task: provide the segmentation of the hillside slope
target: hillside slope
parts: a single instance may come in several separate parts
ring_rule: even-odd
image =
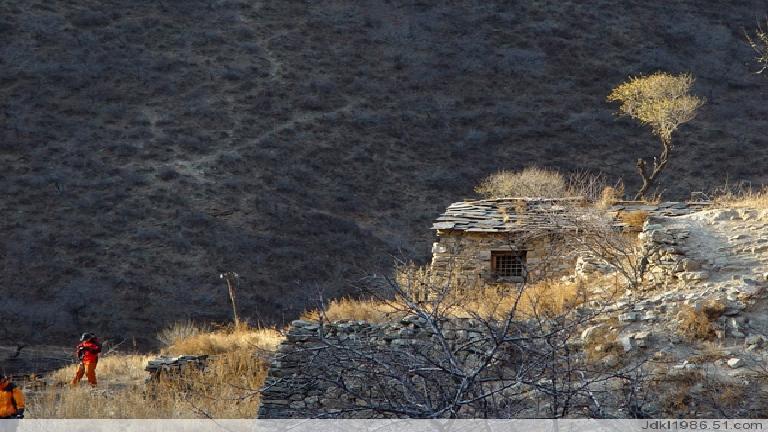
[[[585,168],[623,177],[634,188],[633,160],[654,154],[656,144],[647,131],[626,120],[616,120],[604,100],[610,89],[631,74],[665,70],[696,75],[696,92],[709,100],[697,119],[680,130],[678,154],[664,179],[668,199],[723,183],[726,178],[768,182],[762,161],[768,157],[765,134],[768,129],[767,80],[757,75],[742,33],[767,12],[763,1],[612,1],[451,2],[450,6],[421,1],[142,1],[5,1],[0,1],[0,187],[2,191],[0,296],[11,316],[1,323],[3,338],[48,341],[91,329],[107,336],[134,337],[147,344],[158,327],[182,318],[226,320],[228,313],[226,293],[218,273],[229,269],[241,273],[240,306],[250,319],[276,323],[295,317],[322,289],[329,297],[350,291],[346,282],[364,273],[386,271],[390,255],[402,250],[423,257],[431,239],[429,220],[451,202],[470,196],[473,184],[492,171],[534,163],[570,170]]]

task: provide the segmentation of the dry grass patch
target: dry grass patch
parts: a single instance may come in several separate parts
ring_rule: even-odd
[[[194,355],[215,355],[242,349],[274,351],[282,339],[282,335],[277,330],[269,328],[255,328],[241,327],[218,330],[205,333],[199,333],[189,337],[177,340],[162,351],[166,354],[175,355],[187,354]]]
[[[269,367],[268,352],[276,349],[283,337],[275,329],[237,327],[205,333],[197,332],[186,338],[175,338],[173,343],[164,350],[165,354],[211,354],[206,370],[189,370],[178,376],[163,376],[159,382],[144,384],[149,375],[143,369],[152,356],[115,354],[102,357],[97,367],[98,389],[91,389],[85,385],[72,389],[66,385],[74,374],[76,366],[70,366],[55,372],[49,376],[54,385],[43,391],[29,393],[30,417],[41,418],[252,418],[257,411],[259,403],[259,388],[263,385]]]
[[[494,318],[503,318],[513,311],[521,319],[537,316],[544,317],[552,317],[563,314],[589,301],[599,298],[605,300],[616,294],[609,290],[601,293],[591,292],[584,281],[545,280],[540,282],[525,285],[520,292],[514,285],[474,287],[467,289],[452,288],[443,292],[430,293],[429,299],[420,304],[428,312],[433,305],[432,301],[438,301],[441,313],[447,316],[461,318],[473,317]],[[350,299],[346,298],[330,302],[324,313],[324,319],[328,321],[345,320],[364,320],[370,322],[389,322],[400,318],[408,313],[408,308],[403,300]],[[319,320],[321,316],[319,311],[313,310],[304,313],[301,318],[307,320]]]
[[[678,331],[680,335],[689,342],[702,341],[709,341],[715,337],[715,329],[713,322],[721,316],[725,310],[725,306],[721,303],[713,300],[707,303],[699,310],[689,306],[683,306],[677,316],[679,322],[678,327]]]
[[[334,321],[346,319],[351,320],[362,320],[374,323],[378,323],[390,321],[402,315],[402,307],[398,307],[395,302],[386,301],[374,299],[360,299],[342,298],[330,302],[322,314],[317,310],[307,311],[301,315],[301,319],[315,321],[320,320],[321,314],[326,321]]]
[[[589,364],[598,364],[610,355],[614,355],[619,363],[625,354],[623,346],[619,340],[619,332],[615,329],[619,321],[614,319],[606,322],[592,331],[588,339],[584,341],[583,350],[586,355],[586,359]]]
[[[714,363],[715,361],[727,359],[729,356],[726,355],[720,347],[711,342],[705,342],[700,352],[688,358],[689,362],[696,364],[701,365],[708,363]]]
[[[651,391],[658,395],[660,412],[667,417],[676,417],[688,412],[690,405],[694,400],[695,396],[692,392],[692,388],[704,380],[704,375],[699,369],[675,371],[674,373],[667,372],[660,375],[652,382]]]
[[[147,376],[144,368],[149,360],[154,357],[146,355],[115,354],[111,355],[102,356],[99,360],[96,371],[98,380],[103,382],[116,383],[129,383],[142,381]],[[51,382],[55,385],[68,384],[74,376],[79,364],[72,364],[72,365],[62,368],[53,372],[48,376]]]
[[[475,192],[486,198],[529,197],[558,198],[568,196],[568,188],[565,178],[559,172],[535,167],[529,167],[519,172],[501,171],[486,178],[475,188]]]
[[[725,186],[722,191],[717,194],[713,200],[715,205],[719,207],[738,208],[768,209],[768,186],[756,191],[749,187],[740,187],[734,190]]]
[[[457,304],[453,309],[453,315],[466,317],[477,315],[485,317],[503,317],[507,315],[514,309],[516,314],[521,318],[537,316],[554,316],[559,315],[587,301],[588,295],[585,286],[579,282],[567,282],[556,280],[548,280],[532,284],[527,284],[520,293],[513,287],[501,286],[497,287],[491,286],[475,291],[456,294],[457,298],[452,303]]]
[[[637,211],[621,212],[618,216],[620,220],[628,226],[631,230],[636,231],[641,231],[644,224],[648,218],[650,212],[639,210]]]

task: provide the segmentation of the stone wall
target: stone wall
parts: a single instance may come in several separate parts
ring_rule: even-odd
[[[687,256],[686,239],[690,236],[689,227],[683,224],[675,224],[673,218],[663,217],[656,217],[648,219],[638,237],[644,244],[645,251],[648,255],[648,264],[646,280],[652,287],[669,289],[681,283],[702,281],[709,278],[709,270],[707,264]]]
[[[433,243],[431,268],[434,274],[449,274],[458,281],[459,286],[475,288],[499,283],[492,272],[491,255],[493,251],[508,251],[513,250],[526,251],[526,264],[530,282],[544,275],[549,277],[569,275],[573,274],[576,257],[560,240],[547,237],[541,237],[524,240],[522,235],[518,237],[513,233],[486,234],[465,232],[440,235],[438,242]]]
[[[261,405],[257,417],[266,419],[289,418],[362,418],[407,417],[395,414],[386,415],[366,409],[366,401],[375,398],[396,400],[402,397],[397,388],[397,383],[377,382],[393,371],[374,372],[378,368],[375,359],[354,354],[359,351],[375,353],[374,357],[387,358],[387,365],[403,365],[405,369],[396,373],[405,373],[415,363],[409,363],[409,356],[429,356],[425,350],[434,350],[436,345],[432,332],[423,320],[412,316],[391,323],[377,324],[362,321],[340,321],[320,326],[319,323],[300,320],[294,321],[270,367],[265,385],[261,393]],[[470,345],[479,340],[483,330],[477,320],[456,318],[444,323],[443,332],[451,347]],[[338,373],[342,373],[346,389],[342,390],[336,381]],[[355,398],[355,394],[365,395],[365,398]],[[466,355],[472,356],[471,350],[466,350]],[[472,361],[464,356],[462,362]],[[385,394],[391,389],[392,395]]]

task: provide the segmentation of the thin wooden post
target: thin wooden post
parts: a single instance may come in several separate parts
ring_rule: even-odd
[[[227,272],[220,275],[221,278],[225,279],[226,283],[227,283],[229,295],[232,306],[234,322],[236,329],[240,327],[240,323],[236,305],[236,294],[235,289],[237,278],[240,276],[236,273],[232,272]]]

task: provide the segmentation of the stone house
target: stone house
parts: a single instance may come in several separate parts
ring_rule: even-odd
[[[533,280],[539,277],[572,274],[577,256],[568,248],[565,240],[569,232],[576,229],[572,222],[574,217],[578,217],[584,205],[582,198],[545,199],[541,198],[503,198],[452,203],[437,219],[432,226],[439,240],[433,244],[431,270],[434,275],[447,275],[460,280],[459,286],[469,287],[487,285],[513,284]]]
[[[473,289],[486,286],[502,287],[523,282],[534,282],[538,279],[574,275],[578,267],[596,267],[589,257],[577,252],[569,239],[578,234],[583,218],[594,217],[596,210],[580,198],[501,198],[452,203],[434,222],[432,228],[437,233],[437,241],[433,243],[430,269],[433,276],[450,277],[458,286]],[[628,236],[637,236],[641,230],[639,226],[629,226],[623,216],[642,213],[644,218],[681,216],[699,210],[705,205],[701,203],[667,202],[651,205],[644,203],[622,201],[602,210],[611,218],[614,228]]]

